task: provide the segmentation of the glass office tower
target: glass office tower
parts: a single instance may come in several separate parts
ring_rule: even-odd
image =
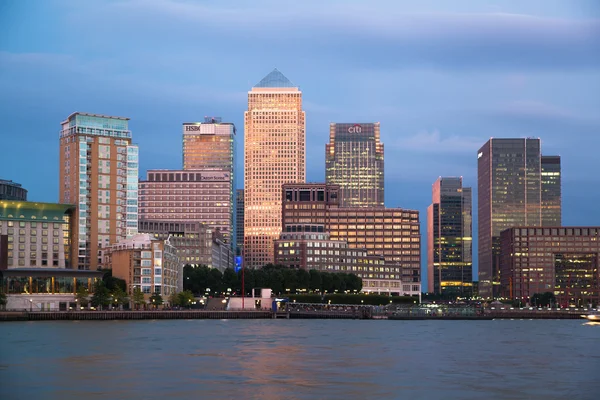
[[[341,207],[384,207],[384,147],[380,140],[380,123],[330,123],[330,143],[326,145],[326,183],[340,185]]]
[[[432,203],[428,209],[428,292],[433,293],[453,296],[468,297],[472,296],[472,190],[468,187],[463,187],[461,177],[440,177],[432,186]]]
[[[541,156],[542,182],[542,226],[562,226],[561,176],[561,160],[560,156]]]

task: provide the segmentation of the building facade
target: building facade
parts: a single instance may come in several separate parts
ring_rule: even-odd
[[[345,208],[339,207],[340,186],[321,183],[312,184],[284,184],[282,192],[282,231],[294,233],[301,225],[324,225],[324,231],[329,233],[332,240],[345,240],[351,249],[365,249],[369,255],[383,256],[386,263],[402,265],[402,284],[411,284],[411,292],[421,291],[420,264],[421,263],[419,211],[396,208],[373,208],[363,207]]]
[[[76,210],[74,205],[0,200],[0,270],[16,268],[24,269],[35,268],[64,268],[68,269],[77,268],[77,251],[76,244],[73,240],[73,233],[76,228]]]
[[[61,123],[60,142],[60,173],[59,196],[61,203],[75,204],[77,208],[74,218],[77,225],[73,232],[73,240],[77,245],[77,268],[84,270],[95,270],[102,262],[101,249],[137,233],[138,209],[138,147],[132,144],[131,133],[128,126],[128,118],[82,113],[77,112],[70,115]]]
[[[500,253],[500,232],[513,226],[542,226],[541,200],[541,139],[527,139],[491,139],[478,151],[478,247],[479,293],[482,298],[491,298],[499,295],[500,273],[499,263]]]
[[[10,180],[4,180],[0,179],[0,200],[6,200],[27,201],[27,190],[22,187],[22,185],[17,183]]]
[[[560,156],[542,156],[541,159],[542,214],[542,226],[562,226],[562,208],[561,179],[561,160]]]
[[[330,123],[330,141],[326,146],[326,183],[331,184],[336,184],[340,186],[340,207],[384,207],[384,146],[380,139],[380,122],[375,123]]]
[[[170,243],[175,247],[177,255],[180,261],[184,265],[188,265],[198,266],[202,265],[222,271],[229,267],[233,267],[233,253],[229,244],[224,241],[223,236],[209,228],[204,224],[198,222],[188,221],[156,220],[139,220],[139,232],[150,234],[154,239],[163,240],[169,239]]]
[[[140,221],[159,220],[201,222],[213,231],[219,230],[228,243],[232,234],[232,205],[230,196],[231,182],[231,176],[228,170],[148,170],[146,180],[140,181],[140,200],[139,217]]]
[[[148,234],[136,234],[131,238],[125,239],[107,248],[104,253],[105,263],[112,271],[113,276],[125,280],[130,297],[137,287],[146,295],[146,300],[154,293],[160,294],[166,302],[171,294],[183,291],[183,265],[177,256],[175,247],[171,244],[169,239],[165,240],[154,239]]]
[[[350,248],[345,240],[332,240],[329,233],[324,232],[324,227],[304,226],[296,226],[296,232],[282,232],[279,239],[275,241],[275,263],[291,268],[301,268],[307,270],[315,270],[334,273],[351,273],[361,278],[363,285],[362,292],[369,293],[378,293],[394,295],[420,295],[420,285],[415,292],[411,283],[402,283],[402,266],[386,262],[383,256],[369,255],[367,251],[363,249]]]
[[[461,177],[440,177],[432,186],[432,203],[428,209],[428,292],[438,294],[445,294],[453,296],[468,297],[472,296],[472,189],[463,186]]]
[[[276,68],[248,92],[248,109],[245,113],[244,148],[245,159],[244,192],[245,213],[244,218],[244,265],[249,268],[257,268],[274,262],[274,242],[281,231],[281,185],[290,182],[305,182],[305,113],[302,109],[302,92],[280,72]]]
[[[231,233],[235,232],[236,221],[235,216],[235,201],[234,192],[236,184],[235,179],[235,143],[236,129],[234,123],[222,123],[221,118],[211,117],[205,117],[204,123],[183,123],[183,169],[188,171],[193,170],[209,170],[214,169],[227,171],[229,175],[229,208]],[[236,247],[236,236],[225,235],[225,240],[231,244],[233,251]]]
[[[237,189],[236,192],[236,242],[237,246],[236,251],[236,256],[243,256],[244,230],[244,189]]]
[[[501,232],[501,294],[505,297],[526,302],[536,293],[554,292],[558,303],[563,306],[572,305],[585,306],[589,304],[598,305],[600,298],[600,227],[545,227],[517,226]]]

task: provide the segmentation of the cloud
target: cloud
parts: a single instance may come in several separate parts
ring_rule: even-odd
[[[394,147],[400,150],[408,150],[417,152],[438,154],[443,153],[473,153],[485,143],[480,139],[455,135],[443,137],[437,129],[432,131],[423,131],[413,136],[406,139],[401,139],[395,142]]]

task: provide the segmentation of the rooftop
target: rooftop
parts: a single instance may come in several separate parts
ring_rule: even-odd
[[[276,68],[262,79],[259,83],[254,86],[256,88],[297,88],[298,86],[294,84],[278,70]]]

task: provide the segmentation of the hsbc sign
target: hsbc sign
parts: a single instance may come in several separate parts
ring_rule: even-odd
[[[362,132],[362,128],[360,124],[355,124],[352,126],[348,127],[348,133],[360,133]]]

